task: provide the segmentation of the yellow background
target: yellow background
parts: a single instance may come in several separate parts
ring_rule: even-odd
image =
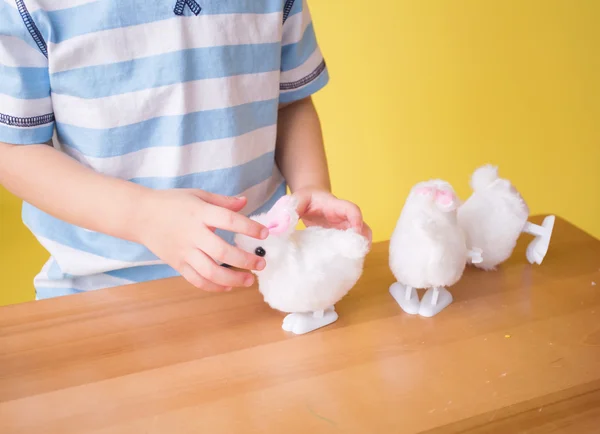
[[[600,238],[600,25],[600,0],[399,0],[375,1],[339,0],[312,0],[311,7],[320,45],[326,57],[332,79],[328,87],[315,97],[322,120],[335,192],[361,205],[378,241],[389,237],[409,188],[420,180],[437,177],[450,181],[464,199],[469,194],[468,177],[478,165],[489,162],[499,165],[502,175],[511,179],[527,200],[533,213],[556,213]],[[20,203],[0,190],[0,305],[33,298],[32,280],[47,256],[20,222]]]

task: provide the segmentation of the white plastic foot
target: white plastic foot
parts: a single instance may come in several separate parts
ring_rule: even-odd
[[[547,253],[552,234],[555,221],[555,216],[552,215],[545,218],[541,226],[528,222],[526,224],[522,232],[524,232],[535,236],[534,240],[531,241],[527,248],[526,257],[531,264],[541,264]]]
[[[429,288],[424,295],[421,301],[420,308],[418,314],[424,317],[433,317],[452,303],[453,299],[452,294],[444,288]]]
[[[474,264],[478,264],[482,262],[483,262],[482,251],[481,249],[477,248],[472,248],[472,249],[468,251],[468,259],[469,263]]]
[[[398,282],[396,282],[390,286],[389,290],[391,294],[403,311],[409,314],[417,314],[419,310],[420,303],[416,289],[408,286],[405,286]]]
[[[334,322],[339,318],[333,307],[324,311],[320,311],[313,313],[292,313],[287,315],[284,319],[282,326],[283,330],[299,335],[307,333],[328,325]]]

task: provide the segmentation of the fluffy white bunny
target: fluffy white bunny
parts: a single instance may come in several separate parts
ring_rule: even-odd
[[[528,222],[529,208],[520,194],[508,180],[499,177],[497,167],[486,165],[474,171],[471,180],[472,194],[466,202],[460,206],[457,212],[459,224],[465,233],[468,246],[476,246],[482,250],[483,261],[473,265],[486,270],[491,270],[508,259],[511,255],[522,231],[536,236],[527,248],[527,257],[530,263],[541,263],[547,252],[555,220],[555,216],[547,216],[541,226]]]
[[[267,265],[262,271],[256,271],[260,291],[266,301],[272,308],[290,314],[285,317],[282,328],[296,334],[303,334],[333,323],[338,317],[333,306],[347,294],[361,276],[365,257],[369,249],[369,243],[367,239],[353,230],[342,230],[311,227],[304,230],[295,230],[299,218],[297,212],[297,200],[292,196],[284,196],[272,208],[269,212],[251,218],[267,227],[271,233],[267,239],[259,240],[238,234],[235,238],[235,243],[242,249],[265,258]]]
[[[457,222],[456,213],[459,201],[451,185],[441,179],[418,183],[411,191],[403,208],[390,242],[389,265],[397,281],[390,288],[390,292],[405,312],[430,317],[437,314],[452,302],[452,295],[445,288],[453,285],[462,277],[469,254],[477,257],[476,251],[470,252],[467,247],[465,237]],[[416,288],[427,288],[423,300],[419,300]]]

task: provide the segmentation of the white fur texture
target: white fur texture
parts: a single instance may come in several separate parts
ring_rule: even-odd
[[[471,178],[470,184],[473,190],[476,191],[484,190],[492,184],[498,179],[498,168],[489,164],[476,169]]]
[[[293,313],[312,312],[324,310],[333,306],[348,293],[361,276],[365,257],[369,249],[368,240],[353,230],[341,230],[312,227],[297,232],[293,227],[287,233],[269,236],[266,240],[258,240],[242,235],[236,235],[235,242],[240,248],[248,252],[254,253],[257,247],[262,247],[266,252],[265,259],[267,264],[265,269],[255,273],[258,277],[259,289],[267,303],[273,308],[283,312]],[[251,217],[266,226],[271,222],[268,213]],[[294,227],[298,219],[294,209],[289,209]],[[295,207],[295,201],[290,203]]]
[[[526,223],[529,215],[529,209],[518,191],[513,187],[509,181],[498,177],[497,168],[488,165],[477,169],[472,176],[471,182],[474,192],[469,198],[458,210],[458,221],[466,236],[468,248],[478,248],[482,250],[483,261],[474,265],[480,269],[491,270],[509,258]]]
[[[462,276],[467,260],[467,248],[464,236],[457,224],[456,217],[457,198],[450,184],[440,180],[433,180],[417,184],[411,191],[404,206],[391,239],[389,265],[398,282],[416,288],[449,287],[456,283]],[[424,188],[429,189],[433,188],[451,193],[454,198],[452,206],[440,207],[435,201],[435,195],[417,193]]]

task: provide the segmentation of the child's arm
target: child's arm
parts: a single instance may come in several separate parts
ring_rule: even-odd
[[[246,200],[221,196],[198,190],[174,190],[156,191],[122,180],[105,176],[85,167],[66,155],[47,145],[12,145],[0,142],[0,183],[17,196],[55,217],[72,224],[95,231],[143,244],[160,258],[180,272],[191,283],[206,290],[223,290],[236,286],[250,286],[254,279],[250,274],[219,267],[209,256],[228,264],[245,269],[262,269],[265,265],[263,259],[231,246],[214,234],[212,227],[245,234],[257,238],[264,238],[269,232],[257,223],[237,213],[244,207]]]
[[[50,214],[62,220],[81,227],[131,241],[136,241],[136,231],[140,201],[146,192],[144,187],[118,179],[103,176],[81,165],[69,157],[48,145],[33,145],[23,146],[0,143],[0,184],[17,196]]]
[[[309,11],[307,0],[296,1],[289,3],[293,6],[284,12],[279,102],[280,102],[276,151],[276,161],[293,194],[298,197],[299,205],[298,212],[306,226],[314,225],[344,229],[352,227],[360,231],[370,239],[371,235],[369,228],[363,221],[360,209],[350,202],[339,200],[332,195],[329,175],[319,119],[310,96],[325,86],[329,78],[325,62],[318,46],[311,15]]]
[[[331,191],[331,185],[319,118],[311,97],[293,103],[281,106],[279,113],[277,139],[276,158],[278,165],[292,192],[311,189],[326,191]]]
[[[371,229],[364,223],[359,207],[350,202],[338,199],[332,194],[329,174],[319,118],[311,98],[306,98],[284,106],[280,109],[276,152],[276,161],[293,194],[298,197],[299,203],[298,212],[305,224],[344,229],[352,227],[358,230],[371,240]]]

